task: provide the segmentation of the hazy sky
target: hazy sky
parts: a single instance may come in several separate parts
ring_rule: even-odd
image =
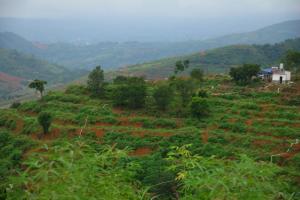
[[[168,40],[172,41],[179,40],[202,39],[214,37],[226,34],[243,32],[255,30],[272,24],[294,19],[300,19],[300,0],[0,0],[0,17],[29,18],[27,21],[6,21],[0,25],[0,31],[11,31],[22,35],[32,40],[51,41],[55,41],[79,38],[100,40],[107,41],[126,41],[130,40],[145,41]],[[39,20],[40,19],[50,19],[51,21]]]
[[[214,18],[226,16],[241,16],[250,15],[273,16],[277,18],[287,19],[300,18],[300,0],[0,0],[0,17],[18,17],[41,18],[57,18],[66,17],[70,18],[87,17],[120,16],[145,17],[157,17],[161,16],[176,17],[199,18],[203,19],[208,18]]]

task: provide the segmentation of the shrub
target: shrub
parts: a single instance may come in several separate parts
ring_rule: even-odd
[[[205,98],[209,97],[208,96],[208,94],[206,90],[200,90],[198,93],[198,97]]]
[[[1,177],[0,186],[0,199],[7,199],[7,189],[11,183],[9,176],[16,174],[19,169],[18,165],[20,164],[24,151],[28,149],[32,146],[33,143],[28,140],[24,138],[19,136],[15,136],[6,131],[0,131],[0,179]]]
[[[34,112],[39,113],[41,111],[42,107],[40,103],[36,101],[29,101],[31,102],[26,102],[22,104],[19,106],[19,110],[24,111]],[[43,98],[45,98],[44,96]]]
[[[197,97],[194,97],[190,105],[190,111],[193,117],[200,119],[200,118],[205,117],[209,115],[209,105],[206,99],[201,98]]]
[[[99,199],[100,196],[103,199],[143,199],[145,192],[139,189],[137,184],[133,179],[136,169],[140,166],[133,164],[121,164],[121,160],[129,160],[125,151],[118,150],[114,149],[109,146],[102,146],[96,151],[86,142],[81,140],[77,142],[62,142],[50,147],[41,155],[33,155],[27,160],[26,165],[27,169],[20,172],[20,175],[13,177],[13,185],[7,193],[9,199],[34,199],[37,197],[41,199]]]
[[[46,101],[53,101],[53,100],[65,102],[74,103],[79,103],[87,101],[89,99],[85,96],[78,96],[74,94],[68,94],[61,92],[49,92],[45,97],[44,95],[43,100]]]
[[[68,86],[68,87],[65,92],[67,94],[82,95],[86,95],[87,93],[87,88],[83,85],[72,85]]]
[[[22,130],[22,134],[29,134],[34,133],[38,131],[39,127],[38,123],[36,119],[31,117],[28,117],[24,118],[24,125]]]
[[[10,108],[19,108],[21,105],[21,103],[19,102],[13,102],[10,106]]]
[[[181,186],[179,191],[183,200],[187,199],[230,199],[228,200],[239,199],[249,200],[256,199],[275,199],[279,196],[289,197],[288,192],[284,190],[285,185],[280,178],[276,177],[281,171],[279,167],[270,163],[260,162],[256,162],[245,155],[240,155],[238,160],[229,162],[222,159],[217,159],[214,157],[207,158],[197,155],[191,155],[190,151],[188,150],[186,145],[182,147],[175,147],[173,151],[169,153],[167,160],[171,163],[170,169],[177,174],[176,179]]]
[[[18,118],[17,114],[12,112],[4,111],[0,113],[0,127],[3,126],[11,130],[14,130],[16,127],[16,121]]]
[[[244,103],[240,105],[241,110],[242,109],[246,109],[260,111],[261,109],[257,104],[253,103]]]
[[[43,129],[43,133],[46,134],[50,131],[49,130],[52,120],[52,117],[50,113],[46,112],[41,112],[38,117],[38,121],[40,125],[41,125]]]

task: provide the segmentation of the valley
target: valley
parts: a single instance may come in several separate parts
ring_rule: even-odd
[[[300,21],[283,11],[278,2],[268,1],[259,7],[257,2],[233,2],[232,7],[221,2],[189,1],[163,2],[146,2],[111,1],[107,2],[95,1],[83,18],[82,11],[90,0],[83,3],[62,1],[40,2],[29,0],[25,5],[21,2],[15,5],[15,18],[1,18],[1,12],[10,10],[8,5],[13,5],[14,1],[1,3],[0,22],[0,54],[0,200],[28,199],[47,200],[199,200],[300,200]],[[219,27],[201,26],[218,20],[234,25],[234,30],[272,21],[282,21],[256,30],[215,37],[219,32],[232,33],[231,29],[223,24]],[[55,15],[53,19],[30,18],[30,13],[39,10],[45,16],[53,7]],[[102,9],[115,16],[93,18],[90,10],[98,12]],[[153,12],[159,21],[148,24],[144,23],[154,16],[145,16]],[[199,33],[197,39],[172,41],[172,38],[188,38]],[[125,40],[121,41],[104,38],[130,38],[134,36],[137,41]],[[21,5],[28,13],[22,18],[18,18]],[[78,16],[67,17],[69,11],[79,11]],[[214,37],[200,38],[211,31]],[[178,11],[166,16],[169,10]],[[162,41],[150,40],[158,36]],[[162,21],[167,19],[171,21],[167,25]],[[149,39],[139,42],[138,38]],[[163,16],[156,16],[163,10]],[[232,21],[226,21],[229,14]],[[255,11],[251,14],[251,4]],[[285,13],[288,17],[284,17],[279,14]],[[155,9],[149,12],[153,4]],[[143,24],[134,24],[140,20]],[[162,30],[153,29],[162,26]],[[127,19],[133,20],[122,24]],[[148,27],[141,32],[141,27]],[[74,9],[75,4],[81,8]],[[118,23],[113,21],[119,17]],[[164,5],[168,8],[160,9]]]

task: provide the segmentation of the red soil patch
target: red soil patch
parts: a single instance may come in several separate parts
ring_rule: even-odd
[[[18,120],[16,123],[16,127],[15,132],[17,133],[21,133],[22,129],[23,131],[24,122],[22,120]]]
[[[31,111],[27,111],[22,113],[24,113],[24,114],[28,116],[32,116],[33,117],[39,115],[36,113]]]
[[[60,135],[60,129],[56,128],[55,128],[51,130],[51,132],[45,135],[43,135],[43,139],[46,140],[52,140],[58,138]]]
[[[237,119],[231,118],[227,120],[229,121],[228,122],[230,123],[234,123],[238,120]]]
[[[108,127],[115,126],[120,126],[131,127],[140,128],[144,125],[141,123],[130,122],[128,119],[124,118],[120,118],[119,121],[120,119],[120,123],[118,124],[114,124],[102,122],[98,122],[94,125],[99,126],[104,126]]]
[[[81,128],[77,128],[79,129],[71,130],[68,132],[68,136],[72,137],[73,136],[79,136],[80,134]],[[83,131],[84,133],[84,130]]]
[[[264,146],[272,143],[272,141],[268,140],[254,140],[252,144],[255,146],[259,147],[263,147]]]
[[[113,111],[114,113],[119,114],[125,113],[124,112],[122,108],[114,108]]]
[[[173,135],[174,134],[166,132],[164,133],[155,133],[154,135],[156,136],[169,137]]]
[[[123,121],[118,125],[123,126],[131,126],[136,128],[140,128],[144,125],[141,123],[135,123],[127,121]]]
[[[56,128],[52,128],[50,132],[46,134],[40,133],[32,134],[31,137],[36,140],[53,140],[59,137],[60,135],[60,129]]]
[[[253,122],[250,118],[249,120],[246,120],[245,124],[248,126],[252,126]]]
[[[106,132],[102,129],[93,128],[92,131],[94,131],[97,137],[103,137],[105,133]]]
[[[10,87],[10,88],[15,89],[17,89],[21,87],[21,81],[25,79],[19,78],[21,77],[12,76],[8,74],[1,72],[0,73],[0,81],[3,82],[8,83]]]
[[[131,135],[139,137],[144,137],[145,135],[154,136],[169,137],[173,135],[174,134],[166,132],[164,133],[154,133],[147,131],[135,131],[131,132]]]
[[[113,124],[104,122],[98,122],[94,124],[97,126],[113,126]]]
[[[296,144],[292,147],[290,151],[285,153],[282,153],[280,156],[285,159],[290,159],[300,152],[300,143],[299,143],[297,144]]]
[[[208,143],[208,137],[209,139],[208,130],[207,130],[203,132],[201,136],[202,140],[202,141],[204,144]]]
[[[57,119],[56,118],[53,122],[54,124],[63,125],[71,125],[74,124],[70,121],[65,121]]]
[[[132,152],[128,154],[131,156],[142,156],[149,155],[152,151],[152,149],[148,147],[142,147],[138,148]]]
[[[135,131],[131,133],[131,135],[139,137],[143,137],[147,134],[149,133],[145,131]]]

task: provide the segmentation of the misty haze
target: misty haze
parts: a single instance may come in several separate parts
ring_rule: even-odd
[[[300,200],[300,10],[300,0],[135,0],[0,0],[0,199],[10,200],[23,199],[50,199],[155,200],[217,200]]]

